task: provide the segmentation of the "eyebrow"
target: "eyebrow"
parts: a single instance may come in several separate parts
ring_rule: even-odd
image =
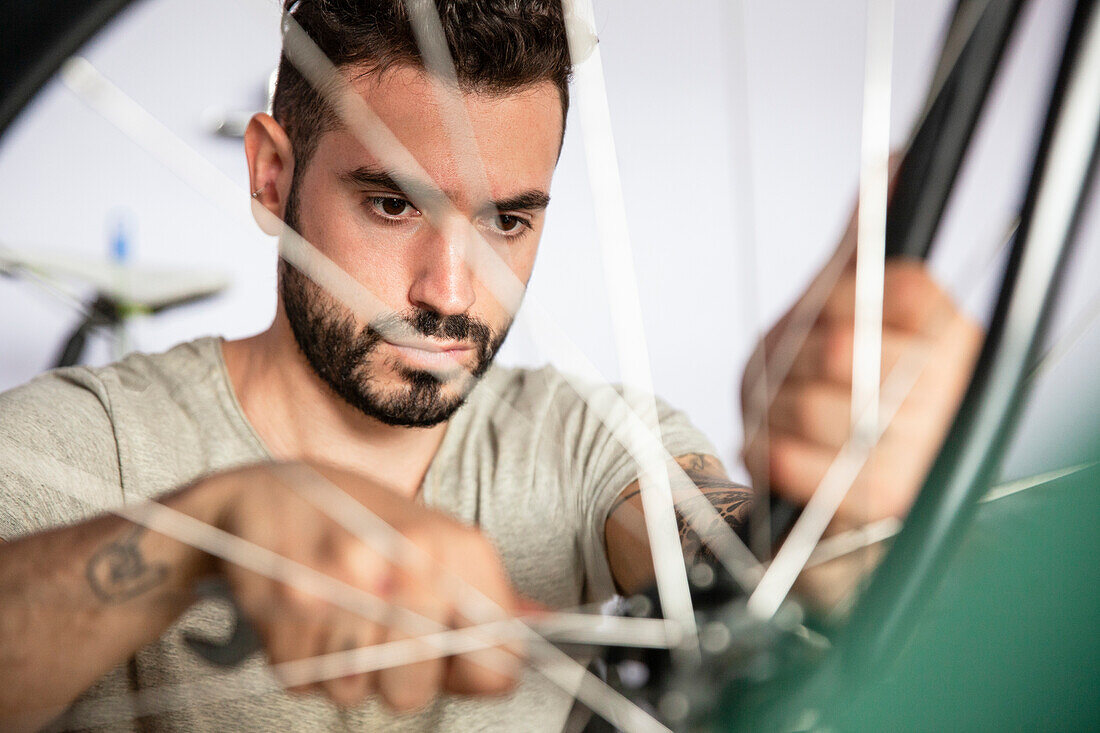
[[[493,201],[492,204],[498,211],[527,210],[535,211],[544,210],[548,207],[551,198],[546,192],[536,189],[532,189],[504,199]]]
[[[340,177],[351,183],[364,187],[374,187],[386,190],[412,198],[426,198],[437,199],[445,195],[439,188],[431,184],[423,184],[410,178],[405,178],[397,174],[372,166],[362,166],[345,172]]]
[[[343,173],[341,177],[351,183],[364,187],[373,187],[390,191],[406,197],[424,201],[441,203],[446,200],[446,194],[432,183],[425,184],[376,167],[367,165]],[[550,194],[538,189],[531,189],[508,197],[490,202],[490,206],[498,211],[528,210],[535,211],[547,209],[550,201]]]

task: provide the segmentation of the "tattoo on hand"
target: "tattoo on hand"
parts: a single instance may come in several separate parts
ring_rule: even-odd
[[[145,531],[145,527],[135,526],[118,538],[96,552],[90,559],[86,567],[86,576],[93,592],[106,603],[121,603],[141,595],[164,581],[169,570],[165,564],[148,564],[142,554],[139,543]]]

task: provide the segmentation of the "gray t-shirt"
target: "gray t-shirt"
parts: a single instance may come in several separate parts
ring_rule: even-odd
[[[113,506],[166,493],[205,474],[272,458],[233,395],[218,338],[203,338],[158,355],[135,354],[102,369],[72,368],[48,373],[0,396],[0,536],[6,539],[90,518]],[[607,403],[605,392],[586,402],[558,371],[491,368],[453,418],[421,488],[422,501],[480,529],[496,544],[516,590],[553,609],[611,598],[614,592],[604,546],[603,527],[610,504],[639,473],[636,463],[590,403]],[[228,636],[233,613],[221,603],[206,600],[191,607],[161,639],[139,651],[132,663],[114,670],[75,704],[66,725],[106,729],[303,731],[328,730],[561,730],[572,699],[536,673],[527,672],[513,695],[495,700],[443,696],[420,712],[393,717],[374,701],[344,713],[319,697],[291,697],[276,689],[261,654],[232,671],[214,669],[181,641],[187,631],[210,639]],[[657,401],[662,440],[671,456],[715,451],[682,414]]]

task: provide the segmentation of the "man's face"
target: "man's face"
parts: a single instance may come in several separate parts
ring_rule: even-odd
[[[386,309],[367,323],[355,317],[349,308],[290,265],[280,264],[280,300],[299,346],[316,373],[345,401],[386,424],[425,427],[447,420],[491,362],[514,317],[485,284],[484,265],[498,257],[524,286],[531,275],[561,137],[561,100],[550,82],[503,95],[441,93],[437,81],[419,69],[400,67],[381,74],[344,74],[416,162],[384,147],[367,150],[345,124],[323,134],[287,202],[286,222],[380,300]]]

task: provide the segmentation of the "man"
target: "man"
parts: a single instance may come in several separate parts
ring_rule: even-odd
[[[283,56],[273,113],[254,117],[244,140],[257,216],[263,227],[279,218],[382,302],[384,309],[368,320],[284,261],[279,264],[279,310],[269,330],[240,342],[200,339],[158,356],[135,355],[112,367],[53,372],[0,397],[0,515],[6,544],[0,546],[2,660],[11,678],[0,689],[0,716],[11,726],[37,727],[80,698],[66,725],[124,727],[132,716],[159,730],[311,730],[333,728],[560,730],[571,700],[535,674],[519,674],[516,656],[491,649],[295,686],[296,697],[264,688],[267,667],[405,638],[413,634],[402,611],[384,619],[353,611],[339,598],[379,598],[442,628],[476,623],[455,574],[507,615],[534,603],[561,609],[643,588],[653,579],[648,543],[637,530],[639,466],[617,438],[599,399],[587,404],[558,372],[490,368],[514,315],[498,288],[490,287],[484,256],[497,257],[522,284],[531,274],[560,146],[568,98],[569,57],[557,0],[437,2],[460,85],[456,91],[424,68],[402,0],[363,3],[307,0],[289,5],[297,22],[336,65],[343,82],[372,109],[411,155],[403,167],[363,144],[352,125]],[[776,486],[803,498],[846,435],[848,417],[842,386],[850,372],[851,276],[843,277],[775,402],[771,441],[762,456]],[[888,512],[903,513],[958,395],[976,334],[913,264],[888,273],[887,358],[949,328],[958,356],[941,360],[927,397],[903,411],[896,434],[907,447],[906,465],[889,475],[896,497]],[[264,649],[225,682],[258,693],[214,702],[187,684],[213,673],[183,639],[225,635],[230,620],[223,606],[196,600],[196,584],[212,577],[227,580],[243,612],[260,632]],[[742,527],[748,510],[748,492],[730,483],[710,444],[678,413],[659,403],[658,418],[663,446],[732,526]],[[108,514],[102,509],[158,496],[173,524],[239,554],[234,563]],[[335,487],[396,529],[435,562],[358,539],[364,516],[333,499]],[[274,552],[337,583],[309,588],[258,572],[266,556],[254,547]],[[465,142],[450,133],[456,113],[472,134]],[[680,537],[694,551],[701,539],[685,526]],[[469,152],[476,147],[483,173],[470,174]]]

